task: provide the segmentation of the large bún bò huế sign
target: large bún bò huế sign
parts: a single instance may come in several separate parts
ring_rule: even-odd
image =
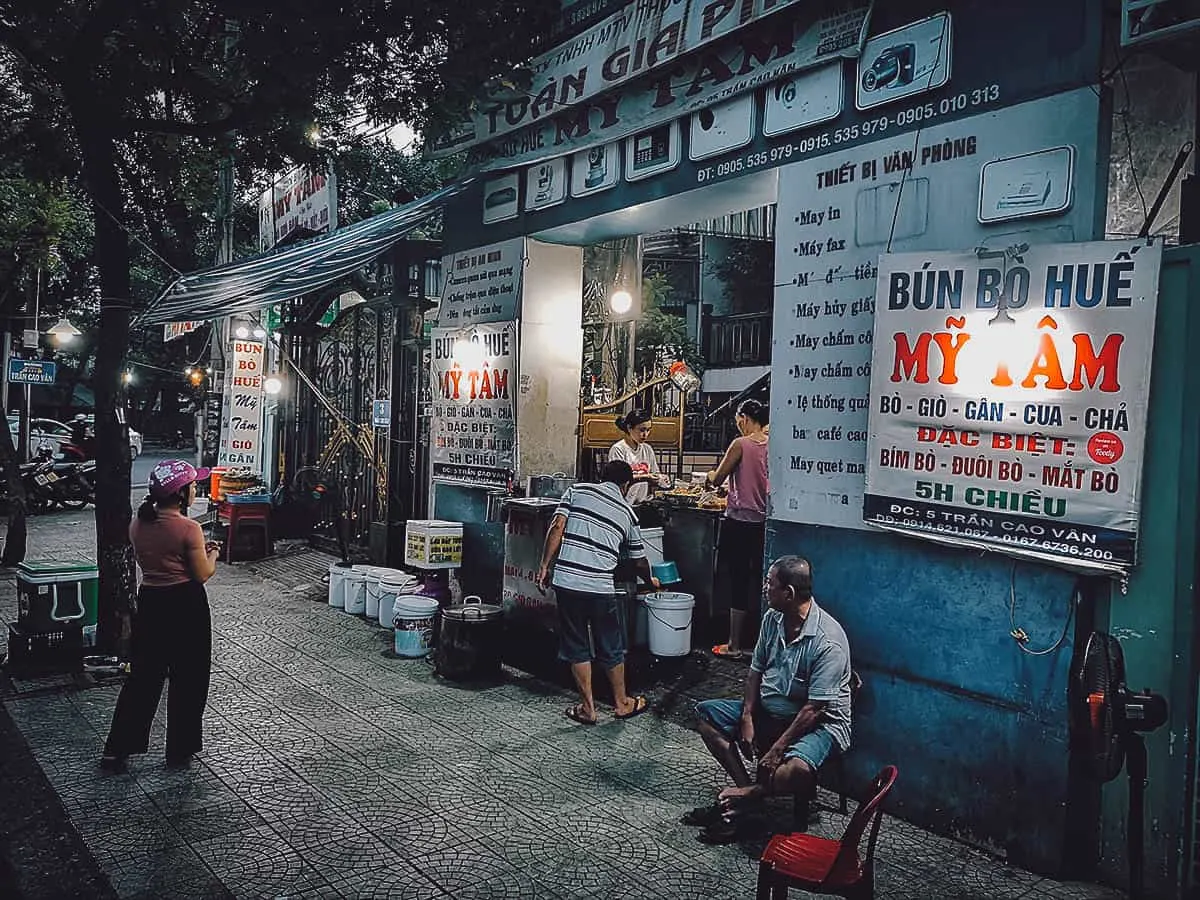
[[[887,254],[880,256],[872,359],[867,478],[863,517],[868,524],[948,543],[994,550],[1087,570],[1123,573],[1135,563],[1140,501],[1140,486],[1162,244],[1138,240],[1046,245],[983,253]]]
[[[432,330],[431,383],[433,400],[430,449],[433,477],[438,480],[495,486],[505,486],[515,466],[517,329],[514,322],[471,325],[464,328],[436,328]]]

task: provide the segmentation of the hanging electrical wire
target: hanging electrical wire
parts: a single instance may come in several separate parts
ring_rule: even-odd
[[[1026,645],[1030,639],[1025,630],[1016,624],[1016,591],[1015,587],[1017,563],[1013,561],[1010,576],[1010,622],[1011,628],[1010,635],[1022,652],[1032,656],[1043,656],[1048,655],[1058,650],[1065,640],[1069,632],[1072,621],[1080,599],[1080,591],[1078,586],[1073,590],[1067,615],[1062,632],[1057,640],[1051,646],[1041,650],[1031,650]]]

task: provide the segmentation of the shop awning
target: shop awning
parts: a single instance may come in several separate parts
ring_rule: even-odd
[[[361,268],[410,233],[431,214],[470,183],[468,178],[414,201],[310,241],[217,267],[182,275],[170,282],[134,321],[136,327],[185,320],[205,320],[254,311],[316,291]]]
[[[744,400],[755,397],[756,394],[765,393],[769,390],[771,379],[771,373],[767,372],[747,387],[708,414],[709,419],[715,418],[732,408],[735,409]]]

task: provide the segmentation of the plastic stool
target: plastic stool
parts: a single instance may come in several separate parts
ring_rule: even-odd
[[[247,528],[261,528],[263,532],[264,555],[269,556],[273,554],[273,543],[270,530],[270,503],[233,503],[223,502],[218,515],[219,523],[228,526],[225,550],[225,562],[233,562],[234,548],[240,532]]]

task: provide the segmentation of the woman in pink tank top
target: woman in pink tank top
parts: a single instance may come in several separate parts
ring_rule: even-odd
[[[727,507],[718,538],[717,572],[728,581],[730,604],[730,630],[728,642],[714,647],[713,654],[729,658],[741,658],[743,654],[741,647],[745,618],[752,601],[761,597],[767,502],[769,491],[766,429],[769,419],[768,406],[756,400],[746,400],[738,408],[736,423],[741,436],[733,441],[717,469],[706,476],[708,484],[719,487],[728,477],[729,487]]]
[[[202,723],[211,672],[211,617],[204,585],[215,573],[220,544],[205,540],[200,524],[188,516],[188,508],[195,498],[195,481],[207,476],[209,469],[197,469],[184,460],[170,459],[157,463],[149,475],[149,494],[130,527],[130,539],[143,574],[132,633],[131,670],[119,696],[100,766],[109,771],[123,771],[128,756],[148,752],[150,731],[164,685],[168,682],[166,754],[167,766],[185,766],[202,747]]]

